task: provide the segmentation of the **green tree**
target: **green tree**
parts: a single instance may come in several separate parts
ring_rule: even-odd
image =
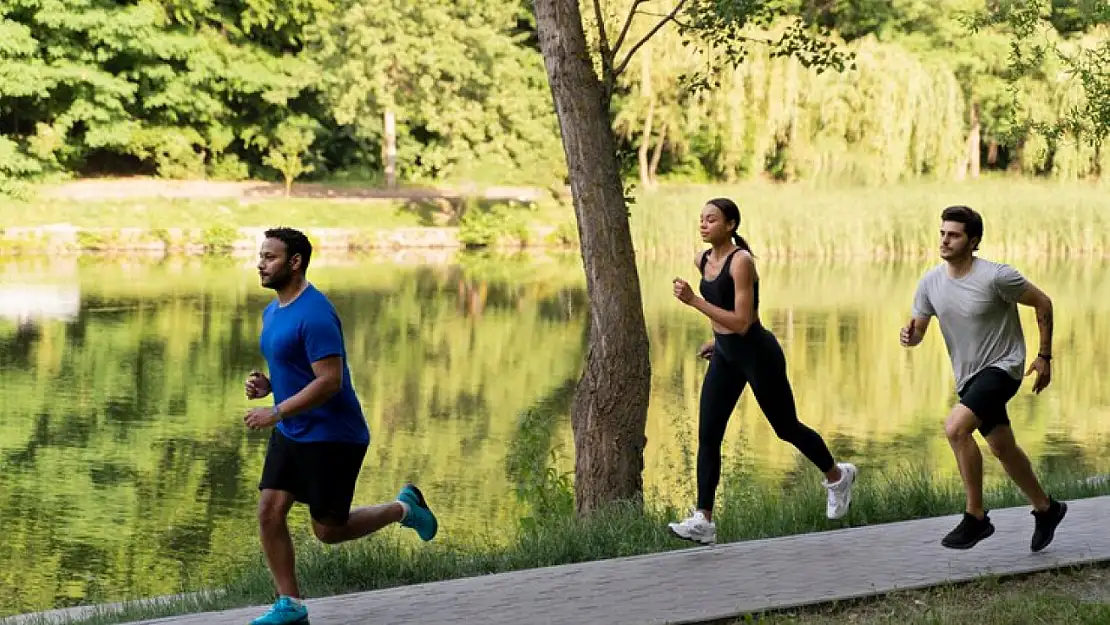
[[[1030,118],[1026,125],[1054,139],[1067,135],[1077,138],[1088,137],[1098,146],[1110,133],[1110,3],[1105,0],[1004,0],[989,5],[966,20],[972,31],[977,32],[986,27],[1003,26],[1011,33],[1010,69],[1014,80],[1021,80],[1041,71],[1047,58],[1057,61],[1070,78],[1081,87],[1082,97],[1059,116],[1044,118],[1024,107]]]
[[[529,31],[518,28],[522,10],[518,0],[431,0],[416,3],[402,0],[369,3],[347,0],[338,11],[313,29],[312,57],[320,64],[324,94],[337,122],[351,127],[360,138],[380,147],[384,141],[384,115],[390,110],[397,119],[399,175],[410,180],[467,179],[503,181],[507,171],[524,182],[550,182],[566,170],[558,153],[556,125],[539,53],[525,44]]]
[[[268,142],[267,153],[263,162],[281,172],[285,182],[285,194],[289,197],[294,180],[301,175],[312,171],[315,166],[305,161],[305,156],[316,137],[317,123],[311,117],[302,115],[285,119],[275,130],[273,139]]]
[[[108,0],[14,0],[0,5],[0,131],[19,146],[19,151],[51,167],[67,171],[88,171],[96,168],[150,170],[169,177],[195,177],[221,165],[221,160],[245,157],[258,164],[262,154],[250,151],[250,138],[269,133],[304,104],[301,100],[317,74],[301,53],[301,29],[329,7],[326,0],[299,0],[293,3],[184,1],[121,3]]]

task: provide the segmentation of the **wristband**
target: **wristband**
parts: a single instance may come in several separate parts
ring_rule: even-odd
[[[1038,357],[1047,361],[1051,361],[1053,357],[1049,354],[1038,353]]]

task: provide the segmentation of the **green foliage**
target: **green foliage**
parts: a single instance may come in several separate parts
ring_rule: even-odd
[[[230,148],[258,163],[247,142],[251,137],[268,134],[299,104],[295,101],[315,78],[312,66],[297,49],[301,29],[329,5],[319,0],[293,3],[215,3],[199,1],[123,4],[101,0],[18,0],[0,10],[0,127],[28,154],[45,163],[69,170],[96,169],[100,154],[132,159],[166,177],[203,177],[206,166]]]
[[[6,137],[0,136],[0,196],[8,196],[19,199],[30,199],[30,190],[20,179],[39,173],[42,169],[40,163],[20,150],[19,145]]]
[[[0,8],[0,194],[27,196],[25,181],[64,174],[137,173],[173,178],[334,178],[373,184],[381,181],[385,112],[395,114],[399,178],[413,182],[462,181],[545,185],[564,182],[566,168],[530,7],[516,0],[358,2],[354,0],[166,0],[125,4],[108,0],[11,0]],[[621,44],[608,72],[622,69],[611,93],[622,155],[639,156],[649,185],[657,176],[701,180],[850,178],[876,184],[917,177],[962,175],[975,148],[965,143],[977,118],[986,167],[1067,180],[1098,178],[1110,167],[1110,154],[1100,145],[1110,124],[1110,10],[1104,0],[1006,0],[987,11],[976,0],[808,1],[796,0],[612,0],[601,3],[610,45]],[[674,9],[678,13],[630,57],[633,47]],[[633,16],[627,33],[612,32]],[[315,138],[305,146],[309,125]]]
[[[506,475],[515,483],[517,497],[529,507],[529,513],[520,519],[525,529],[534,528],[543,518],[553,516],[571,516],[574,512],[573,473],[558,468],[562,460],[553,446],[559,426],[568,421],[577,379],[572,376],[553,389],[520,415],[516,434],[512,439],[506,459]]]
[[[215,254],[224,253],[232,249],[235,242],[240,238],[240,234],[237,228],[226,225],[214,225],[205,229],[202,234],[202,243],[207,254]]]
[[[383,116],[387,110],[396,114],[399,176],[412,180],[457,179],[504,182],[505,171],[521,182],[549,182],[565,169],[542,57],[525,43],[516,29],[522,6],[519,0],[432,0],[416,3],[404,0],[369,3],[347,0],[331,18],[314,28],[313,53],[318,60],[327,101],[338,123],[348,126],[360,137],[379,146],[383,140]]]
[[[734,67],[746,60],[753,45],[766,46],[775,57],[791,57],[807,68],[813,68],[819,73],[831,68],[839,72],[851,66],[851,54],[838,47],[828,31],[810,21],[811,14],[800,13],[790,3],[779,0],[747,0],[740,2],[732,0],[691,0],[685,8],[686,21],[679,23],[681,34],[707,46],[713,50],[710,63],[717,59]],[[703,87],[706,82],[698,81]]]
[[[524,245],[528,243],[530,215],[535,210],[532,205],[522,206],[515,202],[473,203],[465,209],[459,223],[459,241],[468,247],[484,247],[494,245],[507,239],[512,239]]]
[[[1043,115],[1017,94],[1015,105],[1025,109],[1026,119],[1018,118],[1027,128],[1037,131],[1055,145],[1062,139],[1085,140],[1097,146],[1110,134],[1110,3],[1105,0],[1082,0],[1072,3],[1053,2],[1049,0],[1008,0],[987,6],[964,19],[973,32],[1000,27],[1010,34],[1009,70],[1016,80],[1040,77],[1046,66],[1057,65],[1068,80],[1076,82],[1081,88],[1079,97],[1070,101],[1065,109],[1056,114]],[[1075,31],[1079,36],[1066,37],[1068,31]]]
[[[315,139],[317,131],[317,122],[308,116],[301,115],[284,120],[279,124],[267,149],[267,153],[263,160],[268,165],[278,170],[285,179],[285,195],[289,196],[293,182],[297,177],[314,169],[313,164],[305,162],[305,156]]]

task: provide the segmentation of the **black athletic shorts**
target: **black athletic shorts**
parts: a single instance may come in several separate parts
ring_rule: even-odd
[[[341,526],[347,522],[356,483],[368,445],[360,443],[330,442],[295,442],[274,428],[271,433],[259,487],[260,490],[278,490],[292,493],[297,501],[308,505],[311,517],[322,525]]]
[[[998,367],[988,367],[972,377],[959,394],[960,403],[972,411],[980,421],[979,431],[984,438],[998,425],[1010,425],[1006,404],[1015,396],[1021,385],[1021,380],[1014,378]]]

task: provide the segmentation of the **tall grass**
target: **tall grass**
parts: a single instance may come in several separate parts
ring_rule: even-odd
[[[666,523],[685,513],[672,507],[648,504],[642,510],[618,505],[583,520],[566,514],[539,518],[537,522],[491,532],[481,538],[467,541],[452,540],[449,529],[431,544],[417,544],[408,533],[394,528],[368,539],[333,547],[318,544],[305,530],[297,533],[297,567],[305,595],[314,597],[540,567],[667,551],[689,546],[667,534]],[[937,483],[929,466],[908,464],[901,469],[884,473],[861,471],[850,515],[840,522],[825,519],[824,492],[816,480],[788,480],[778,484],[752,481],[735,472],[726,480],[716,517],[720,542],[733,542],[957,513],[963,508],[962,492],[955,481]],[[251,556],[229,571],[216,592],[97,611],[94,615],[69,622],[97,625],[198,611],[268,603],[274,597],[270,577],[260,556]],[[1041,475],[1047,491],[1064,500],[1110,494],[1110,482],[1057,469]],[[997,480],[989,484],[985,499],[988,509],[1025,504],[1022,496],[1008,482]],[[46,623],[46,618],[31,618],[26,623]]]
[[[984,216],[985,234],[980,251],[986,257],[1104,257],[1110,255],[1110,187],[1076,183],[1037,182],[1015,178],[989,178],[972,182],[918,183],[877,187],[827,187],[805,184],[781,185],[763,184],[664,186],[653,192],[639,192],[631,210],[633,239],[639,256],[650,259],[692,258],[695,251],[704,247],[698,234],[698,215],[706,200],[718,196],[732,197],[742,209],[741,233],[749,240],[757,256],[832,259],[935,259],[940,212],[950,204],[970,205]]]

